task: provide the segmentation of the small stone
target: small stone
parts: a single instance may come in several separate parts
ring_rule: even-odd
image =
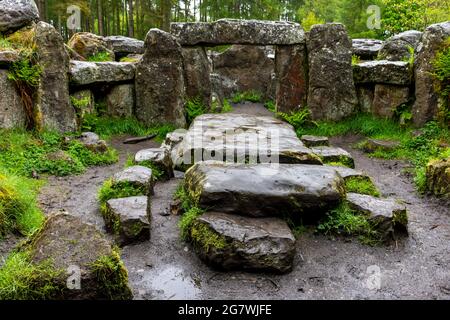
[[[15,62],[17,62],[19,59],[19,54],[15,51],[10,50],[6,50],[4,51],[0,51],[0,68],[4,67],[8,67]]]
[[[149,149],[145,149],[140,151],[136,153],[134,160],[135,164],[141,164],[146,162],[150,163],[159,169],[163,174],[165,179],[170,179],[174,177],[173,170],[172,161],[170,155],[166,149],[162,148],[151,148]]]
[[[318,136],[304,135],[301,138],[301,140],[305,145],[307,147],[328,146],[329,146],[329,141],[328,137]]]
[[[79,138],[77,140],[81,142],[85,147],[94,152],[99,153],[104,153],[108,151],[108,146],[106,142],[106,141],[100,139],[100,138],[96,133],[90,132],[83,132]]]
[[[438,159],[430,161],[427,165],[426,171],[426,175],[427,189],[433,194],[437,196],[441,196],[445,198],[450,198],[450,156],[449,158],[440,160]]]
[[[354,168],[355,166],[353,158],[350,153],[345,150],[341,148],[332,147],[324,146],[312,147],[311,150],[321,158],[324,163],[332,163],[341,164],[350,168]]]
[[[138,197],[131,197],[119,199],[113,199],[106,202],[106,209],[103,213],[104,220],[108,231],[114,234],[119,245],[123,246],[139,242],[145,241],[150,239],[150,231],[151,211],[149,204],[149,200],[147,196],[142,196]]]
[[[397,141],[382,140],[374,139],[369,139],[364,143],[363,148],[364,152],[368,153],[372,153],[376,151],[383,151],[388,152],[394,150],[400,146],[400,143]]]
[[[399,200],[391,199],[381,199],[366,195],[351,193],[347,193],[347,201],[351,208],[362,214],[368,215],[368,219],[380,234],[383,241],[387,241],[391,239],[396,232],[407,233],[408,223],[408,217],[406,207]]]
[[[152,170],[146,167],[140,166],[134,166],[127,168],[121,172],[115,174],[112,179],[113,184],[125,183],[130,184],[135,187],[144,190],[144,194],[150,195],[154,194],[153,185],[153,179]]]

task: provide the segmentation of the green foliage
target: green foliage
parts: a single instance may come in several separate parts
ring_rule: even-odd
[[[0,35],[0,51],[14,50],[14,47],[12,43],[6,38]]]
[[[38,190],[42,183],[38,181],[9,174],[0,167],[0,237],[4,235],[8,232],[17,232],[23,235],[30,235],[41,227],[44,217],[38,206],[36,201]]]
[[[107,179],[104,183],[100,189],[98,194],[98,198],[101,204],[105,204],[108,200],[115,199],[124,198],[136,196],[142,196],[146,195],[146,190],[142,187],[138,187],[128,182],[124,182],[114,183],[112,179]]]
[[[361,58],[357,55],[352,55],[352,65],[356,65],[360,63],[361,62]]]
[[[328,213],[325,219],[321,222],[317,228],[318,231],[327,234],[337,234],[347,236],[357,236],[362,243],[369,244],[375,244],[379,242],[380,237],[378,233],[374,228],[374,227],[369,221],[367,217],[351,209],[347,203],[342,203],[339,207]]]
[[[126,57],[124,57],[120,59],[120,63],[121,62],[136,63],[140,61],[139,60],[138,58]]]
[[[128,300],[132,298],[132,293],[128,285],[128,272],[120,257],[120,250],[115,246],[111,255],[103,256],[98,259],[90,266],[100,286],[100,291],[104,297],[110,300]]]
[[[313,25],[326,23],[325,22],[323,19],[318,18],[314,12],[312,11],[310,11],[301,21],[302,26],[304,27],[305,31],[310,31]]]
[[[217,250],[223,249],[227,246],[227,242],[224,236],[220,235],[214,231],[206,225],[202,223],[196,222],[194,221],[190,228],[190,232],[189,237],[193,244],[197,247],[201,247],[205,252],[209,252],[212,249],[219,249]]]
[[[32,133],[20,130],[1,130],[0,141],[0,166],[17,175],[29,177],[36,173],[45,173],[60,176],[83,173],[87,166],[110,164],[116,162],[118,158],[117,153],[111,149],[103,154],[98,154],[88,149],[75,140],[65,143],[63,137],[56,132],[46,131],[39,133]]]
[[[31,263],[30,252],[12,252],[0,270],[0,300],[43,300],[54,299],[60,296],[64,288],[61,286],[61,282],[58,282],[58,278],[63,275],[64,271],[57,270],[53,267],[51,262],[47,261],[39,264]]]
[[[270,100],[271,101],[267,101],[264,105],[266,109],[267,108],[270,111],[274,113],[276,113],[276,105],[274,101]]]
[[[142,124],[136,119],[131,117],[127,118],[99,117],[92,115],[86,115],[86,116],[82,125],[82,131],[91,131],[96,133],[103,139],[108,139],[113,136],[120,135],[144,136],[148,135],[157,134],[156,140],[160,142],[164,140],[167,134],[175,130],[174,125],[164,124],[149,127]]]
[[[345,183],[346,192],[351,193],[356,193],[374,196],[375,197],[380,197],[380,193],[378,189],[371,180],[370,178],[366,177],[359,177],[358,176],[354,177],[346,178]]]
[[[90,62],[103,62],[112,61],[112,58],[108,52],[104,51],[103,52],[99,52],[94,55],[89,57],[87,60]]]
[[[197,207],[191,207],[190,209],[185,212],[179,222],[179,226],[181,234],[181,238],[185,240],[190,240],[190,233],[193,225],[197,217],[198,217],[204,213],[205,211]]]
[[[30,57],[23,57],[17,61],[13,63],[9,70],[8,77],[11,80],[22,85],[26,85],[30,87],[35,88],[39,85],[40,79],[40,75],[43,69],[37,64],[33,64],[29,58]]]
[[[255,103],[261,102],[262,100],[262,96],[260,93],[253,91],[248,91],[244,92],[236,93],[232,98],[232,102],[236,104],[239,103],[241,103],[247,101]]]
[[[203,104],[200,98],[194,98],[196,99],[188,100],[185,107],[186,116],[186,120],[188,124],[188,125],[192,123],[195,118],[207,112],[208,108]]]
[[[435,59],[432,61],[434,69],[434,75],[439,83],[436,89],[439,94],[441,98],[441,104],[439,107],[439,113],[438,117],[440,122],[444,125],[448,127],[450,123],[450,39],[449,37],[444,45],[442,50],[437,53]]]
[[[308,124],[314,123],[308,119],[310,119],[310,111],[306,108],[296,111],[292,111],[289,114],[280,112],[277,113],[278,116],[290,124],[295,128],[300,128]]]
[[[228,113],[233,111],[233,107],[232,106],[227,99],[224,99],[223,102],[223,104],[221,112],[224,113]]]

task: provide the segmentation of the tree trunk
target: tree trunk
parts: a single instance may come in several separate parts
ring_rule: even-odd
[[[134,11],[133,0],[130,0],[128,1],[129,5],[129,29],[128,36],[133,38],[134,36]]]
[[[99,35],[104,36],[104,28],[103,11],[102,0],[97,0],[97,4],[98,24],[98,31]]]

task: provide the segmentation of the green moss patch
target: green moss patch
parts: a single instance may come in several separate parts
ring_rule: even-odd
[[[190,231],[190,239],[195,247],[200,248],[205,252],[209,252],[211,249],[218,250],[223,249],[227,247],[227,242],[225,237],[217,233],[205,224],[198,221],[194,221],[191,226]]]
[[[380,192],[369,177],[355,176],[357,177],[350,177],[346,179],[345,180],[345,186],[346,192],[351,193],[356,193],[374,196],[375,197],[380,197]]]
[[[325,234],[336,234],[345,236],[356,237],[364,244],[373,245],[379,244],[381,237],[375,228],[375,226],[369,221],[368,217],[353,210],[352,210],[348,204],[344,202],[337,208],[329,212],[323,221],[321,222],[317,228],[318,231]]]
[[[98,194],[98,198],[101,204],[105,204],[108,200],[115,199],[131,197],[136,196],[146,196],[146,191],[144,187],[138,187],[133,184],[128,182],[124,182],[114,183],[112,179],[107,179],[109,180],[105,181]]]

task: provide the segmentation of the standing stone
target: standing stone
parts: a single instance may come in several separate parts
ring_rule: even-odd
[[[69,56],[64,46],[64,42],[61,36],[52,25],[40,21],[36,26],[35,31],[35,40],[38,59],[38,63],[42,68],[39,86],[37,90],[35,102],[35,107],[37,114],[35,122],[38,128],[51,128],[61,132],[69,132],[77,130],[76,113],[70,102],[69,89]]]
[[[291,46],[276,46],[275,65],[275,70],[277,82],[276,87],[276,99],[277,111],[287,113],[302,107],[306,107],[308,91],[308,69],[307,54],[305,45],[295,45]]]
[[[411,50],[415,51],[419,44],[421,40],[423,33],[419,31],[411,30],[396,35],[386,40],[382,46],[378,55],[378,59],[382,60],[399,61],[408,61],[411,57]]]
[[[433,76],[433,62],[437,52],[442,49],[442,46],[446,40],[450,37],[450,21],[447,22],[431,25],[425,31],[422,38],[422,43],[418,46],[416,58],[415,71],[415,84],[416,100],[412,109],[414,125],[420,126],[436,117],[439,107],[439,95],[435,90],[435,86],[437,85],[437,81]]]
[[[199,99],[205,107],[209,107],[211,100],[211,90],[212,90],[210,78],[211,68],[206,52],[205,48],[201,47],[190,47],[188,48],[183,48],[182,52],[184,64],[186,95],[188,99]]]
[[[37,6],[33,0],[0,0],[0,33],[10,33],[15,31],[21,28],[29,25],[33,22],[39,21],[39,14]]]
[[[403,104],[405,104],[409,101],[410,93],[409,87],[405,87],[390,85],[377,84],[375,87],[375,91],[373,103],[373,114],[379,117],[392,119],[394,117],[395,111]]]
[[[115,117],[128,117],[132,116],[135,104],[135,88],[134,84],[125,84],[119,85],[113,87],[106,97],[107,111],[107,115]]]
[[[8,79],[8,70],[0,70],[0,128],[7,128],[22,127],[26,124],[26,119],[25,108],[21,99],[13,82]]]
[[[268,90],[270,89],[271,77],[274,70],[274,61],[268,57],[264,46],[244,45],[234,45],[224,52],[213,57],[213,69],[215,73],[236,83],[236,90],[239,92],[254,92],[259,93],[265,99],[268,95]]]
[[[186,120],[184,114],[184,97],[185,93],[182,50],[176,38],[168,33],[157,29],[151,29],[147,35],[145,42],[145,53],[142,60],[137,64],[136,75],[136,115],[139,120],[148,125],[160,123],[168,123],[183,128],[186,124]]]
[[[331,23],[332,24],[317,25],[313,26],[310,32],[307,44],[309,57],[309,82],[308,105],[311,111],[313,119],[321,119],[338,121],[352,114],[355,110],[357,103],[357,99],[352,70],[352,44],[348,36],[345,26],[341,24]]]
[[[372,85],[360,85],[356,87],[356,88],[359,106],[360,107],[360,111],[364,113],[371,113],[373,109],[374,91],[374,86]]]

